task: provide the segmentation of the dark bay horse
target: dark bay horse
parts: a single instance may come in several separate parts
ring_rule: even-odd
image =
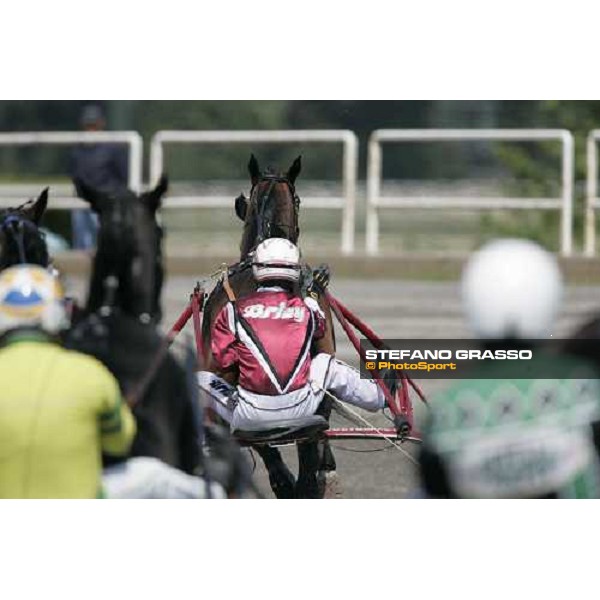
[[[240,248],[240,262],[230,269],[229,282],[236,296],[243,296],[256,290],[256,285],[249,262],[249,256],[259,243],[268,238],[277,237],[285,238],[297,245],[299,237],[299,212],[300,200],[295,188],[295,182],[301,170],[301,157],[297,158],[285,174],[278,174],[269,169],[262,173],[254,154],[248,163],[251,185],[250,197],[239,196],[235,201],[235,213],[245,223]],[[327,440],[317,442],[309,442],[298,445],[300,470],[297,484],[293,476],[283,461],[279,450],[267,446],[255,447],[267,467],[271,486],[276,496],[282,498],[303,497],[309,484],[305,486],[302,482],[313,480],[315,460],[320,471],[335,471],[335,461]],[[219,312],[229,301],[222,285],[218,284],[208,297],[204,310],[203,333],[204,356],[209,360],[206,369],[216,371],[210,361],[211,356],[210,343],[212,325]],[[335,355],[335,339],[330,308],[325,298],[320,298],[320,304],[327,318],[327,325],[324,337],[314,344],[313,353],[324,352]]]
[[[297,158],[285,175],[277,175],[270,171],[261,172],[256,158],[252,155],[248,166],[252,188],[248,200],[242,195],[235,199],[235,213],[245,223],[240,248],[240,262],[234,266],[228,280],[237,298],[257,290],[248,259],[250,254],[261,241],[273,237],[282,237],[298,245],[299,234],[299,212],[300,200],[295,190],[295,182],[301,170],[301,158]],[[215,318],[228,301],[227,297],[222,287],[218,284],[210,295],[204,308],[203,337],[205,356],[210,357],[210,331]],[[335,338],[330,308],[325,298],[320,298],[320,304],[327,318],[327,328],[324,336],[318,343],[316,351],[335,354]]]
[[[48,267],[50,259],[44,233],[38,228],[48,204],[48,188],[45,188],[36,200],[31,200],[17,207],[0,210],[0,270],[22,263],[35,264],[44,267]]]
[[[148,373],[165,340],[157,327],[161,316],[160,297],[163,278],[162,255],[162,231],[156,220],[156,215],[168,185],[164,176],[155,189],[140,195],[127,191],[109,196],[78,181],[74,182],[80,195],[99,216],[100,226],[87,303],[81,319],[68,334],[67,346],[93,355],[105,364],[118,380],[125,396],[131,396]],[[169,352],[151,375],[148,386],[133,407],[138,429],[132,450],[132,456],[152,456],[191,474],[200,462],[198,441],[197,416],[186,371]]]

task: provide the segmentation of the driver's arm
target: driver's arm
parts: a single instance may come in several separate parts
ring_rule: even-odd
[[[307,297],[303,300],[313,315],[315,322],[315,331],[313,337],[314,340],[319,340],[324,336],[326,325],[326,320],[325,316],[318,303],[313,297]]]
[[[99,373],[98,388],[102,395],[101,400],[101,407],[99,418],[102,452],[114,456],[124,456],[129,452],[136,430],[135,420],[129,408],[123,400],[117,381],[109,372]]]

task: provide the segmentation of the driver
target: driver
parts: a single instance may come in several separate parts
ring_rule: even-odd
[[[133,440],[135,429],[134,419],[122,399],[117,382],[104,366],[91,357],[61,348],[57,335],[68,323],[65,312],[62,289],[56,278],[40,266],[22,265],[5,269],[0,275],[0,445],[0,498],[93,498],[102,494],[101,451],[116,457],[126,455]]]
[[[596,442],[600,437],[600,391],[596,370],[572,356],[550,354],[537,340],[549,337],[559,308],[563,289],[560,272],[555,257],[533,242],[516,239],[503,239],[490,242],[470,258],[463,273],[462,284],[463,305],[471,329],[484,348],[531,348],[534,359],[508,372],[505,360],[479,368],[475,378],[458,382],[433,399],[431,416],[423,430],[423,441],[419,458],[421,480],[426,496],[440,498],[497,498],[600,497],[600,470]],[[549,374],[547,379],[528,378],[534,360]]]
[[[56,277],[41,266],[21,265],[0,272],[0,457],[0,498],[189,498],[223,498],[226,492],[219,483],[186,474],[154,458],[141,456],[127,460],[136,429],[134,418],[122,398],[117,381],[101,363],[88,355],[62,348],[58,335],[68,324],[62,288]],[[122,461],[102,471],[101,453]],[[231,480],[232,489],[238,483]]]
[[[344,401],[372,412],[384,408],[385,395],[373,380],[361,379],[358,371],[325,353],[311,357],[311,344],[325,334],[325,318],[316,300],[328,284],[329,277],[326,270],[319,271],[311,285],[311,296],[303,299],[297,291],[301,268],[298,248],[288,240],[280,238],[268,238],[257,247],[252,260],[252,271],[259,288],[255,292],[236,300],[230,296],[230,301],[215,318],[211,338],[212,362],[219,375],[205,371],[198,372],[198,384],[208,395],[211,408],[231,425],[232,430],[247,430],[268,429],[271,422],[314,415],[328,390]],[[236,388],[225,380],[237,382]]]

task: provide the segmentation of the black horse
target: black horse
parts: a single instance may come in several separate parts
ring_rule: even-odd
[[[251,190],[249,200],[242,195],[235,200],[235,213],[245,223],[240,248],[240,262],[230,269],[229,282],[237,298],[252,292],[257,288],[248,261],[249,254],[259,243],[268,238],[277,237],[285,238],[297,245],[299,237],[299,212],[300,200],[295,189],[295,182],[301,170],[301,157],[297,158],[285,174],[278,174],[269,169],[262,173],[254,154],[248,164],[251,183]],[[316,470],[333,472],[337,466],[327,440],[298,444],[299,464],[298,483],[285,464],[278,449],[266,446],[256,447],[267,468],[272,489],[277,497],[286,498],[311,496],[315,494],[314,485]],[[207,370],[217,371],[211,363],[210,341],[212,325],[216,317],[228,300],[222,285],[217,285],[208,298],[204,309],[203,334],[204,355],[208,358]],[[335,340],[330,308],[325,298],[321,298],[320,303],[327,318],[327,325],[324,337],[314,344],[313,353],[324,352],[335,355]]]
[[[0,270],[19,264],[26,263],[48,267],[50,259],[44,233],[38,228],[48,204],[48,188],[45,188],[37,199],[29,201],[15,208],[9,208],[0,211]]]
[[[168,186],[164,176],[155,189],[140,195],[125,191],[112,196],[87,186],[81,181],[74,181],[79,194],[99,216],[100,226],[87,303],[81,319],[68,334],[67,346],[95,356],[105,364],[118,380],[125,396],[131,401],[138,394],[133,409],[138,428],[131,455],[156,457],[173,466],[192,474],[200,462],[198,439],[198,420],[186,371],[171,353],[161,352],[165,347],[165,338],[156,327],[161,318],[160,296],[163,279],[162,254],[162,231],[156,220],[156,215]],[[163,355],[158,364],[155,357]],[[139,388],[142,381],[148,384]]]
[[[80,198],[88,202],[93,210],[99,215],[100,228],[86,309],[88,313],[96,313],[106,301],[106,287],[116,280],[112,302],[125,314],[144,323],[159,322],[161,317],[160,297],[163,280],[162,251],[162,230],[155,217],[168,186],[167,179],[163,176],[156,188],[139,196],[127,190],[111,196],[88,186],[80,180],[74,180]]]

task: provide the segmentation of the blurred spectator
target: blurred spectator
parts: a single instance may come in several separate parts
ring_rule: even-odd
[[[128,179],[128,160],[126,148],[122,145],[105,143],[93,144],[82,144],[75,146],[70,156],[70,162],[69,173],[72,178],[79,178],[90,186],[108,193],[117,192],[127,187]],[[78,249],[88,249],[95,247],[98,225],[96,215],[89,209],[72,211],[73,248]],[[89,104],[83,108],[80,119],[81,130],[92,132],[105,130],[106,120],[102,108],[95,104]]]

